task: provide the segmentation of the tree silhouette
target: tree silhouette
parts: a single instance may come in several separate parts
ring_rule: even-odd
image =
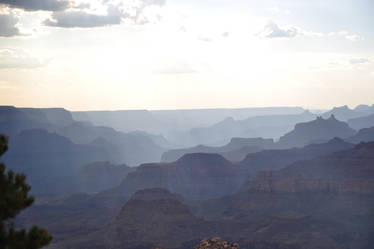
[[[38,249],[48,244],[52,240],[52,236],[44,229],[34,226],[28,231],[24,229],[16,230],[12,221],[21,211],[32,205],[34,198],[27,195],[31,188],[26,182],[26,176],[23,174],[15,174],[10,170],[6,173],[5,165],[1,163],[0,166],[0,249]],[[0,156],[5,153],[8,147],[8,140],[6,136],[0,134]]]

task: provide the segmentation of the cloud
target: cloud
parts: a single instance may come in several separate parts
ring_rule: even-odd
[[[48,19],[43,22],[45,25],[50,26],[68,28],[72,28],[79,27],[84,28],[104,26],[118,24],[120,24],[121,20],[121,15],[113,15],[108,13],[107,15],[102,15],[92,14],[82,11],[66,11],[64,12],[54,12],[52,15],[52,19]]]
[[[363,38],[362,36],[353,34],[354,35],[346,35],[345,38],[349,40],[354,42],[356,41],[360,41],[364,40],[364,36]]]
[[[7,14],[0,14],[0,37],[10,37],[17,36],[21,35],[21,33],[17,26],[18,21],[18,17],[11,13]]]
[[[79,9],[89,9],[91,7],[90,3],[83,2],[85,3],[81,3],[74,6],[74,8]]]
[[[9,48],[7,49],[0,49],[0,69],[31,69],[36,68],[43,67],[47,65],[47,61],[43,62],[42,62],[36,58],[31,56],[23,50],[21,49],[13,49]]]
[[[351,34],[347,31],[343,30],[343,31],[336,32],[332,32],[327,35],[332,36],[338,36],[343,37],[348,40],[353,41],[351,42],[361,41],[365,39],[364,37],[357,34]]]
[[[119,24],[123,21],[130,21],[131,23],[140,25],[148,23],[152,20],[159,20],[160,16],[156,9],[167,3],[163,0],[149,0],[127,1],[118,1],[102,0],[101,5],[102,9],[106,9],[106,13],[96,13],[94,7],[92,10],[91,6],[85,3],[82,5],[78,5],[73,9],[53,12],[50,18],[43,21],[44,25],[49,26],[67,28],[88,28]]]
[[[266,38],[293,38],[298,36],[317,37],[324,37],[339,36],[351,41],[360,41],[365,39],[361,36],[356,34],[350,34],[349,32],[345,31],[325,33],[316,32],[312,31],[307,31],[295,26],[289,26],[281,27],[272,21],[269,21],[262,31],[256,34],[258,36]]]
[[[275,23],[271,21],[270,21],[258,35],[265,38],[292,38],[297,36],[303,34],[299,28],[291,26],[289,27],[280,27]]]
[[[203,35],[199,35],[198,38],[198,40],[205,42],[210,42],[214,40],[210,37]]]
[[[66,0],[0,0],[0,4],[4,4],[10,7],[23,9],[29,11],[36,11],[40,10],[49,11],[59,11],[64,10],[68,8],[70,4],[70,2]]]
[[[351,64],[362,64],[370,62],[370,60],[366,58],[352,58],[354,59],[350,59],[349,62]]]

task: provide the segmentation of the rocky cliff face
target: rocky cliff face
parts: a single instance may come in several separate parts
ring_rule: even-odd
[[[302,161],[296,162],[285,168],[279,171],[265,171],[258,173],[256,177],[248,182],[245,186],[246,191],[284,192],[320,191],[326,193],[331,193],[338,194],[345,193],[368,194],[374,194],[374,142],[369,143],[363,143],[350,150],[342,151],[325,156],[306,161]]]
[[[372,221],[374,217],[374,194],[372,182],[374,178],[374,142],[359,144],[353,148],[312,159],[296,162],[280,170],[263,172],[248,181],[238,192],[216,199],[193,201],[183,201],[182,197],[171,193],[167,190],[156,188],[138,191],[119,209],[119,203],[112,204],[109,200],[118,200],[125,197],[133,183],[129,185],[124,181],[116,191],[106,191],[92,197],[85,195],[79,198],[72,198],[68,200],[73,204],[84,198],[87,206],[96,208],[96,212],[82,215],[80,205],[68,205],[65,221],[69,218],[76,223],[69,228],[79,231],[81,223],[90,227],[90,221],[101,219],[108,221],[111,213],[111,221],[99,228],[94,226],[84,234],[75,232],[60,238],[49,248],[91,249],[108,248],[119,249],[160,248],[190,249],[205,237],[219,236],[228,241],[237,241],[243,249],[271,249],[275,248],[290,249],[370,249],[373,244],[374,226]],[[184,157],[172,164],[151,164],[140,166],[140,171],[130,173],[128,177],[133,174],[146,182],[158,183],[181,190],[180,195],[196,195],[193,191],[206,190],[200,179],[210,179],[210,192],[220,188],[218,184],[229,171],[233,172],[232,164],[218,155],[204,154],[192,154]],[[185,189],[183,179],[187,179],[190,185]],[[56,223],[55,230],[67,227]],[[72,219],[69,213],[74,211],[76,219]],[[38,213],[40,217],[47,212],[43,210]],[[177,180],[182,182],[183,186],[177,184]],[[84,217],[83,221],[79,220],[80,215]],[[197,185],[195,190],[191,183]],[[54,215],[49,218],[56,220]]]
[[[257,153],[249,154],[246,157],[243,161],[238,164],[240,165],[248,170],[248,174],[252,176],[256,175],[258,171],[269,170],[278,170],[283,168],[297,161],[305,160],[339,151],[350,149],[354,147],[354,144],[349,143],[342,140],[343,139],[335,138],[325,143],[308,145],[301,148],[296,148],[281,150],[265,150]]]
[[[75,175],[82,166],[92,161],[97,161],[110,160],[109,155],[98,146],[90,145],[80,145],[72,143],[68,138],[39,129],[23,131],[13,139],[10,140],[9,152],[4,156],[4,160],[9,168],[17,172],[24,172],[28,177],[28,181],[32,186],[32,193],[40,196],[57,195],[72,193],[78,189],[75,180]]]
[[[285,192],[294,193],[308,191],[318,191],[326,193],[339,194],[346,193],[369,194],[374,194],[374,180],[362,180],[358,179],[340,180],[316,179],[305,179],[301,177],[297,178],[288,178],[282,177],[278,172],[264,171],[258,174],[255,179],[249,182],[246,186],[246,191],[263,192]]]
[[[140,248],[153,248],[157,247],[166,248],[176,248],[183,247],[183,243],[190,241],[197,241],[201,239],[205,236],[212,236],[214,230],[212,225],[194,216],[189,210],[188,206],[183,204],[180,196],[172,194],[168,191],[164,189],[155,188],[136,192],[131,198],[123,207],[116,218],[100,230],[89,235],[76,238],[72,240],[64,240],[51,246],[51,248],[78,248],[82,249],[95,248],[111,248],[115,249]]]
[[[373,127],[374,125],[374,114],[373,114],[366,116],[362,117],[349,119],[348,122],[349,126],[357,130],[366,128]],[[373,108],[374,110],[374,107],[372,107]]]
[[[339,121],[332,114],[329,119],[324,119],[320,117],[313,121],[305,123],[300,123],[296,124],[294,130],[286,134],[279,139],[278,145],[283,148],[292,147],[300,147],[314,142],[315,141],[325,141],[331,139],[335,137],[343,138],[347,138],[352,136],[356,133],[353,129],[349,127],[347,123]]]
[[[374,126],[373,127],[369,128],[365,128],[360,130],[353,136],[347,139],[347,141],[354,143],[367,142],[374,141]],[[374,124],[374,122],[373,121],[373,126]]]
[[[369,220],[373,220],[374,196],[374,142],[370,143],[363,143],[351,149],[334,153],[310,160],[298,161],[278,171],[269,171],[261,172],[255,177],[249,180],[238,193],[216,200],[203,201],[197,204],[192,202],[193,212],[212,220],[223,219],[235,224],[240,230],[239,234],[246,234],[246,237],[239,238],[232,235],[235,241],[239,242],[242,247],[249,248],[276,248],[281,245],[286,248],[371,248],[374,227]]]
[[[120,184],[122,180],[126,177],[128,173],[132,172],[136,168],[132,168],[126,165],[113,165],[107,161],[102,161],[100,162],[96,162],[88,164],[81,168],[78,174],[78,179],[81,191],[86,192],[97,192],[105,190],[116,186]]]
[[[175,162],[171,163],[157,164],[157,163],[141,165],[133,172],[128,175],[122,183],[115,191],[130,195],[136,191],[141,189],[158,187],[165,188],[175,193],[181,194],[185,199],[205,199],[218,197],[233,193],[238,190],[243,183],[247,180],[247,174],[242,168],[232,164],[221,156],[217,154],[194,153],[185,155]]]

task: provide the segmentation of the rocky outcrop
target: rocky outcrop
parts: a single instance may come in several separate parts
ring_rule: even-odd
[[[281,148],[294,147],[300,147],[312,143],[316,141],[326,141],[331,139],[337,137],[344,139],[352,136],[357,132],[349,127],[347,123],[337,120],[332,114],[329,119],[324,119],[320,117],[313,121],[305,123],[300,123],[296,124],[294,130],[286,134],[280,138],[278,144]]]
[[[194,246],[194,248],[192,249],[239,249],[239,244],[235,243],[230,243],[226,241],[225,241],[218,237],[216,237],[209,239],[210,238],[206,238],[201,241],[199,245]]]

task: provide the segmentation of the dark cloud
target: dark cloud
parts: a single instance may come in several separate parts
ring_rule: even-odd
[[[60,11],[68,8],[70,4],[69,1],[65,0],[0,0],[0,4],[4,4],[14,8],[18,8],[23,9],[29,11],[36,11],[40,10],[49,11]]]
[[[81,3],[78,5],[74,6],[74,8],[81,9],[89,9],[91,7],[90,3]]]
[[[282,28],[277,25],[277,24],[273,22],[269,22],[265,27],[263,31],[261,32],[261,36],[265,37],[266,38],[292,38],[296,36],[301,34],[299,30],[295,27]]]
[[[106,15],[100,15],[92,14],[82,11],[66,11],[64,12],[55,12],[51,15],[53,19],[48,19],[44,21],[44,25],[50,26],[68,28],[74,28],[78,27],[83,28],[97,27],[118,24],[120,24],[121,20],[121,16],[116,14],[110,13]]]
[[[18,18],[12,14],[0,14],[0,36],[5,37],[9,37],[21,35],[20,30],[17,28]]]
[[[122,20],[129,20],[136,24],[142,25],[147,23],[155,17],[153,16],[147,16],[150,14],[145,11],[148,6],[162,6],[165,4],[165,0],[143,0],[136,4],[127,6],[122,2],[115,4],[108,0],[102,0],[102,2],[107,8],[107,15],[101,15],[88,12],[88,10],[78,10],[76,9],[91,7],[87,4],[75,6],[75,10],[69,10],[53,12],[51,18],[44,21],[45,25],[49,26],[67,28],[90,28],[103,26],[120,24]]]

